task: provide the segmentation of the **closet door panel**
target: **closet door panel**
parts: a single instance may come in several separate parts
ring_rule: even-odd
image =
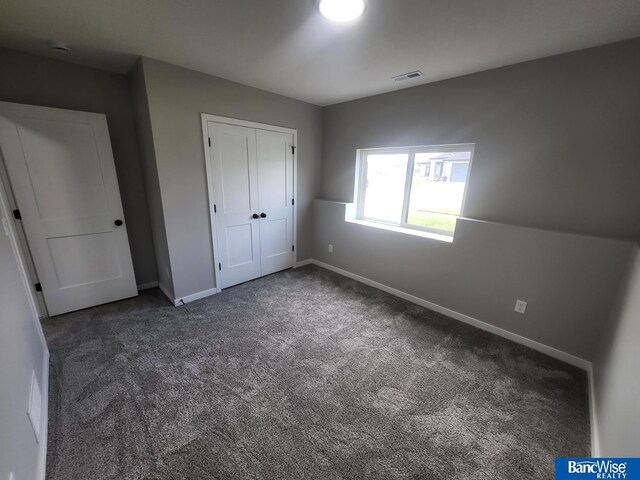
[[[293,266],[294,257],[293,248],[293,181],[294,177],[292,148],[294,135],[285,133],[257,129],[256,133],[258,174],[258,197],[261,215],[260,222],[260,235],[261,241],[260,250],[262,275],[273,273]]]
[[[220,269],[221,288],[226,288],[261,276],[260,240],[259,221],[252,217],[258,210],[256,142],[255,129],[237,126],[209,122],[208,128],[211,141],[210,154],[212,170],[214,195],[216,206],[216,235],[219,248],[219,256],[216,267]]]

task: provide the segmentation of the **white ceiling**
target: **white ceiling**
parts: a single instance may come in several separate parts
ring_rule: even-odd
[[[369,0],[365,15],[353,25],[333,24],[320,16],[315,7],[315,0],[0,0],[0,46],[46,55],[121,73],[127,72],[139,54],[320,105],[326,105],[551,55],[640,36],[640,0]],[[50,40],[64,40],[72,46],[73,51],[63,57],[47,48]],[[427,77],[394,84],[392,76],[415,70],[422,70]]]

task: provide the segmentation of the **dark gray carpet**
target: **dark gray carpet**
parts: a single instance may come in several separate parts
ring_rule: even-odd
[[[552,479],[555,456],[590,456],[587,381],[585,373],[541,354],[317,267],[307,267],[283,272],[226,290],[222,294],[176,309],[156,290],[143,293],[140,297],[43,321],[51,355],[51,376],[48,469],[48,480],[148,479],[360,479],[364,478],[485,479]]]

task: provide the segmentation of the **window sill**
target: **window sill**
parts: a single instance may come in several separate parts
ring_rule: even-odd
[[[345,219],[347,222],[394,232],[399,233],[426,238],[446,243],[453,243],[453,236],[452,236],[419,230],[415,230],[387,224],[355,219]]]

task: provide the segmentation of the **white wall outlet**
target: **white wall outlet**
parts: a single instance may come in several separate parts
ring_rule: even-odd
[[[8,480],[15,480],[15,478],[13,472],[10,472],[9,475]]]
[[[526,310],[527,304],[527,302],[521,300],[517,300],[515,305],[515,309],[514,310],[519,313],[524,314]]]
[[[328,244],[328,251],[329,253],[333,253],[333,246],[332,244]]]

